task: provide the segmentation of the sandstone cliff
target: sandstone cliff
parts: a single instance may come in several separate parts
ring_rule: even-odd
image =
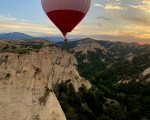
[[[85,39],[79,42],[79,44],[74,48],[70,50],[73,50],[75,52],[81,52],[83,54],[87,54],[88,52],[89,51],[96,52],[96,49],[99,49],[103,51],[103,52],[107,52],[107,49],[99,44],[94,40],[89,38],[90,39],[86,38],[88,39]]]
[[[0,55],[0,112],[0,120],[67,120],[56,97],[53,91],[55,88],[55,86],[62,82],[70,79],[76,91],[83,85],[90,89],[91,84],[86,80],[81,77],[76,69],[77,60],[72,55],[67,53],[66,51],[62,51],[59,47],[52,44],[47,43],[47,45],[38,51],[32,51],[23,54],[14,52],[1,52]]]

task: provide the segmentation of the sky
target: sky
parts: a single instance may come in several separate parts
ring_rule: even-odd
[[[108,40],[128,42],[138,42],[142,44],[149,43],[150,45],[150,0],[91,0],[91,6],[89,12],[79,25],[70,33],[69,33],[68,37],[89,37],[94,38],[100,40]],[[40,0],[1,0],[0,5],[0,33],[13,32],[21,32],[29,34],[35,36],[62,36],[60,31],[56,27],[47,17],[44,12],[42,8]]]

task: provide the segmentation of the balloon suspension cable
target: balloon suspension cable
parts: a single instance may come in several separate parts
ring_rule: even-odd
[[[68,40],[67,41],[67,37],[64,37],[64,43],[67,44]]]

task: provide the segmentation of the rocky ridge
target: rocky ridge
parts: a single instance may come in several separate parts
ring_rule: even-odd
[[[75,48],[71,49],[72,50],[77,53],[77,52],[81,52],[82,54],[86,54],[87,56],[88,51],[96,52],[96,49],[99,49],[105,52],[107,52],[107,49],[99,44],[94,40],[92,39],[87,39],[89,38],[82,40],[81,40]]]
[[[67,80],[70,80],[70,83],[72,83],[76,91],[83,85],[90,89],[91,85],[88,81],[81,77],[76,69],[77,60],[74,57],[74,56],[62,50],[56,45],[49,43],[43,43],[41,49],[37,51],[37,50],[27,48],[29,52],[20,53],[5,51],[0,53],[0,110],[0,118],[3,120],[61,120],[67,120],[56,97],[54,91],[58,84]],[[21,44],[18,41],[17,44]]]

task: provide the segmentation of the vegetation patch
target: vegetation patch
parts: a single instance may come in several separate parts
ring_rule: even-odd
[[[19,53],[19,55],[22,55],[29,54],[29,51],[27,50],[21,50]]]
[[[35,120],[40,120],[39,115],[36,115]]]
[[[41,69],[40,68],[36,68],[35,66],[34,70],[35,68],[34,77],[34,78],[41,73]]]
[[[2,50],[6,50],[10,47],[9,46],[5,46],[7,47],[2,48]]]
[[[52,93],[52,90],[47,87],[45,87],[45,92],[43,96],[39,98],[39,101],[40,105],[44,105],[44,107],[47,101],[47,98],[51,91]]]
[[[6,80],[8,80],[11,76],[10,72],[9,74],[8,72],[5,77]]]

